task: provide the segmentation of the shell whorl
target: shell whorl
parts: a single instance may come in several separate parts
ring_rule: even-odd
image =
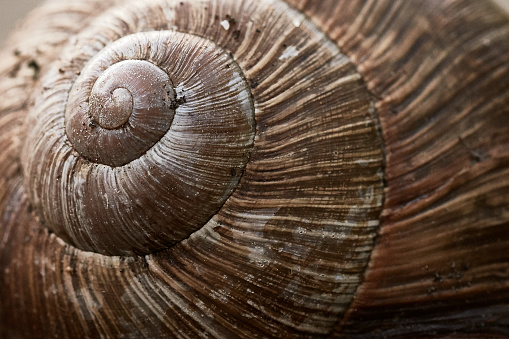
[[[28,117],[30,128],[24,147],[24,172],[34,205],[48,228],[67,241],[81,249],[112,255],[147,254],[170,247],[202,227],[218,212],[238,184],[253,146],[257,155],[268,151],[261,140],[253,145],[255,134],[255,109],[252,97],[257,105],[259,117],[272,112],[271,120],[280,119],[279,125],[270,122],[290,136],[299,134],[298,138],[320,138],[312,133],[323,133],[323,143],[334,143],[331,130],[341,128],[373,135],[375,126],[368,96],[349,99],[340,83],[361,83],[360,78],[336,47],[310,25],[296,26],[294,21],[304,19],[295,14],[295,18],[287,17],[286,25],[300,37],[299,44],[311,40],[313,44],[278,46],[264,58],[247,49],[240,56],[227,54],[228,45],[222,47],[209,40],[217,37],[171,31],[163,26],[152,32],[154,25],[131,28],[120,37],[116,34],[98,39],[104,28],[94,26],[77,37],[73,44],[64,50],[61,64],[54,66],[42,83],[47,89]],[[359,110],[360,120],[350,126],[346,119],[315,131],[305,125],[324,123],[297,111],[300,107],[317,103],[305,99],[318,91],[323,91],[324,100],[334,95],[347,96],[336,100]],[[353,153],[352,159],[342,159],[344,151],[331,149],[319,159],[315,154],[302,155],[302,166],[318,166],[319,162],[329,162],[330,171],[339,171],[341,163],[351,163],[355,167],[382,160],[378,151],[366,155]],[[278,151],[261,156],[259,161],[278,161],[278,167],[287,167],[296,153],[287,147],[298,147],[298,140],[273,142]],[[358,189],[353,199],[373,199],[374,185],[381,180],[375,175],[371,184]],[[286,95],[277,85],[265,85],[266,79],[289,78],[294,73],[295,81],[284,86],[293,91]],[[299,198],[297,194],[285,198],[271,199],[270,210],[276,211],[285,206],[284,200]],[[117,23],[128,21],[116,11],[97,21]],[[308,64],[315,68],[307,70],[307,63],[292,64],[303,52],[311,58]],[[263,102],[252,89],[258,86],[267,88]],[[288,184],[282,181],[277,186],[297,189],[289,175]],[[306,79],[319,69],[324,80]],[[260,118],[258,137],[264,136],[266,127]],[[318,173],[312,170],[307,180],[295,176],[298,181],[312,181]],[[317,119],[334,118],[335,113],[329,111]],[[320,188],[307,188],[311,200]],[[248,23],[246,34],[260,34]],[[248,84],[244,70],[253,79],[260,84]],[[217,21],[217,29],[224,35],[228,34]],[[273,40],[275,36],[270,32],[263,39]],[[319,149],[321,140],[317,140],[311,146]],[[302,209],[316,202],[302,202]],[[234,24],[240,28],[246,18]],[[296,170],[287,168],[280,175]],[[345,227],[356,220],[345,220]],[[146,13],[148,9],[138,8],[140,13]],[[118,107],[119,103],[128,103],[127,107]],[[160,23],[171,23],[170,17]],[[325,45],[313,45],[318,40]],[[272,75],[266,70],[272,67]],[[312,211],[307,217],[313,219]]]
[[[162,310],[168,317],[156,316],[165,332],[182,321],[202,331],[229,335],[246,333],[244,322],[257,333],[270,333],[272,327],[283,333],[322,334],[329,333],[348,306],[369,258],[381,207],[382,181],[382,154],[373,101],[354,65],[322,31],[282,1],[245,2],[228,1],[214,2],[138,1],[114,7],[91,21],[86,28],[66,43],[57,62],[41,72],[41,92],[28,113],[21,159],[25,187],[37,217],[49,231],[57,251],[74,257],[71,271],[80,276],[94,274],[96,283],[127,288],[122,298],[142,298],[149,308]],[[133,293],[129,276],[134,273],[144,283]],[[101,298],[99,309],[111,308],[118,298]],[[99,320],[109,322],[132,309],[117,308],[117,315]],[[123,272],[117,281],[102,281],[114,271]]]
[[[112,255],[148,254],[171,246],[203,226],[220,208],[238,184],[253,144],[254,134],[254,109],[248,86],[237,65],[226,52],[210,41],[191,35],[168,31],[137,33],[125,36],[98,50],[90,60],[80,63],[81,51],[90,41],[81,36],[65,57],[67,61],[50,71],[45,84],[48,89],[29,117],[35,127],[28,132],[24,153],[34,152],[35,156],[24,156],[25,177],[35,205],[46,224],[55,233],[81,249]]]

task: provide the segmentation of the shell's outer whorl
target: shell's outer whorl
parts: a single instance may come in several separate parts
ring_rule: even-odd
[[[489,1],[373,1],[327,0],[320,2],[289,0],[337,42],[340,47],[355,61],[369,88],[379,100],[376,106],[381,122],[386,154],[384,207],[378,243],[373,252],[364,282],[360,287],[349,313],[337,329],[338,333],[353,337],[376,333],[381,336],[414,337],[441,335],[508,337],[509,328],[509,161],[509,18]]]
[[[10,174],[1,203],[3,241],[0,262],[5,275],[0,282],[1,309],[14,310],[1,316],[2,324],[12,335],[58,335],[62,337],[176,336],[191,337],[205,333],[213,337],[323,336],[332,331],[350,304],[366,266],[378,225],[382,196],[382,151],[372,99],[356,69],[331,40],[299,13],[280,1],[156,1],[123,3],[91,21],[81,33],[68,38],[69,43],[53,45],[62,56],[48,68],[43,54],[38,57],[41,81],[26,120],[27,134],[21,157],[24,186],[18,173]],[[169,75],[175,98],[187,97],[175,110],[168,131],[141,156],[122,166],[92,163],[99,151],[85,156],[76,148],[90,136],[72,138],[75,128],[88,133],[100,128],[88,114],[82,114],[78,124],[64,131],[67,118],[87,111],[86,100],[73,105],[73,82],[85,81],[76,91],[89,91],[109,66],[130,58],[122,53],[139,53],[137,60],[149,60]],[[161,56],[154,39],[168,46],[167,36],[179,37],[181,55],[169,70],[154,60]],[[132,37],[153,47],[103,54],[123,42],[124,37]],[[192,225],[179,234],[175,228],[158,232],[174,215],[176,222]],[[224,96],[217,88],[247,86],[250,94],[240,89],[235,97]],[[246,118],[254,107],[254,136],[251,140]],[[223,158],[225,153],[244,154],[247,146],[250,158],[244,168],[244,157]],[[226,115],[237,102],[241,109],[235,120]],[[238,72],[240,77],[219,77],[217,72]],[[213,51],[208,62],[199,62],[201,53]],[[101,60],[101,69],[82,67],[95,63],[94,57]],[[128,127],[129,123],[113,128],[103,128],[106,133]],[[166,179],[181,180],[181,184],[167,185]],[[210,199],[213,204],[204,211],[201,205]],[[100,254],[132,254],[128,257],[105,256]],[[244,128],[230,135],[232,125]],[[180,72],[186,75],[182,81],[174,77]],[[31,324],[16,329],[9,324]],[[62,13],[48,13],[47,20]],[[196,151],[196,143],[208,151]],[[17,157],[12,149],[5,157]],[[65,34],[66,26],[61,26],[58,33]],[[35,212],[28,212],[30,199]],[[220,23],[227,19],[230,29]],[[182,205],[170,204],[177,199]]]

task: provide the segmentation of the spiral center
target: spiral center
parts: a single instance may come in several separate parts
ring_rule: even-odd
[[[66,110],[66,131],[73,145],[80,155],[91,161],[112,166],[121,166],[139,157],[155,144],[170,128],[175,112],[175,92],[168,74],[160,67],[148,60],[123,60],[113,63],[101,65],[100,61],[92,60],[83,70],[71,89]]]
[[[91,115],[97,123],[102,127],[106,129],[115,129],[120,127],[126,123],[131,115],[133,110],[133,97],[130,91],[125,88],[117,88],[112,93],[110,98],[103,103],[96,103],[95,96],[92,96],[93,103],[91,103],[92,109]]]

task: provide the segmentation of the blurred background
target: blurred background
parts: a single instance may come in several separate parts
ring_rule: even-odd
[[[3,46],[4,42],[8,35],[10,31],[16,27],[16,23],[22,18],[31,10],[39,4],[43,2],[43,0],[0,0],[0,46]],[[502,7],[509,12],[509,0],[491,0],[497,3]]]
[[[11,30],[13,30],[17,22],[22,18],[31,10],[44,1],[42,0],[0,0],[0,46],[4,46],[4,42],[8,35]]]

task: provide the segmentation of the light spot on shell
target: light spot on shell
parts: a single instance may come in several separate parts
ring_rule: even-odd
[[[355,163],[360,165],[362,167],[367,167],[370,161],[365,159],[359,159],[355,161]]]
[[[284,60],[293,57],[297,56],[299,54],[297,48],[294,46],[288,46],[283,53],[279,58],[279,60]]]
[[[228,20],[224,20],[220,22],[220,24],[225,30],[229,30],[230,26],[230,22],[229,24]]]

